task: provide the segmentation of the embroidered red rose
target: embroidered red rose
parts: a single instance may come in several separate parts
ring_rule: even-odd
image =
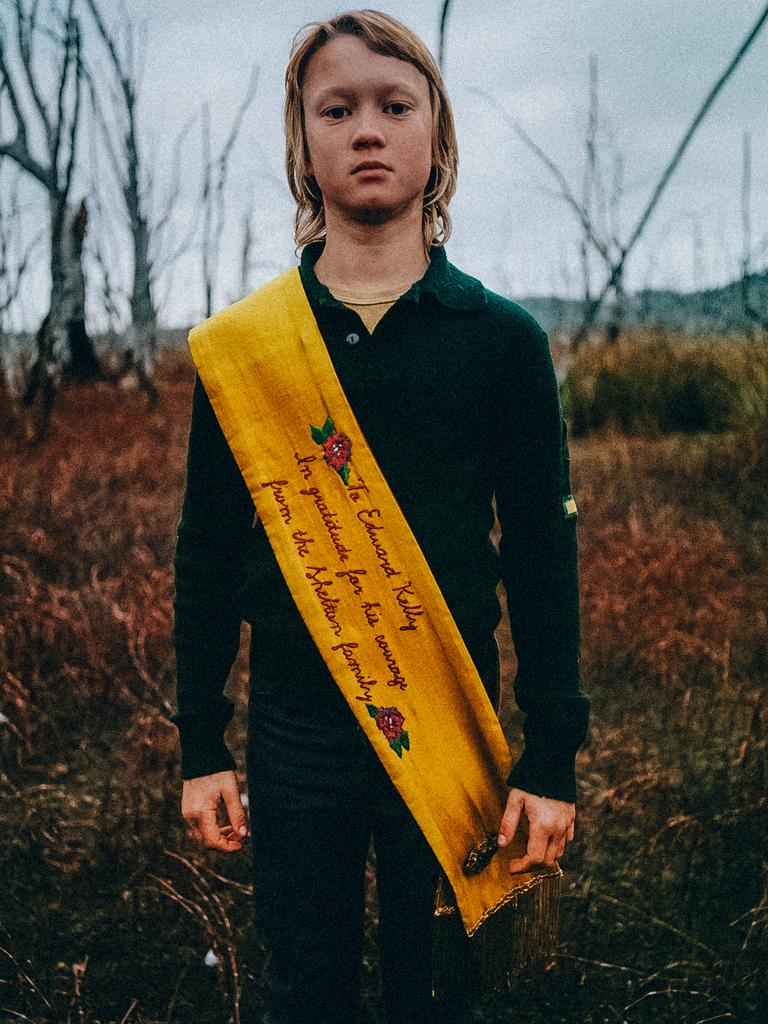
[[[370,716],[375,719],[378,729],[383,733],[392,749],[401,757],[403,749],[410,750],[410,742],[408,734],[403,728],[404,716],[395,706],[379,707],[368,703],[367,708]]]
[[[352,441],[347,435],[336,430],[332,417],[328,417],[321,428],[310,423],[310,432],[314,441],[323,448],[324,461],[339,474],[346,486],[348,485],[349,473],[349,460],[352,447]]]
[[[325,460],[330,466],[338,471],[347,463],[351,449],[351,439],[344,434],[337,432],[323,442],[324,456]]]
[[[378,709],[376,716],[376,723],[378,727],[385,735],[388,740],[395,740],[399,738],[403,730],[402,727],[404,721],[404,717],[400,711],[394,707],[382,707]]]

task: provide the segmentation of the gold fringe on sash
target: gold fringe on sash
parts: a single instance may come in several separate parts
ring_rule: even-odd
[[[522,970],[550,956],[555,950],[559,941],[561,880],[563,872],[558,866],[557,871],[547,875],[540,875],[526,888],[517,890],[496,907],[491,908],[470,937],[466,934],[447,878],[441,872],[436,891],[433,925],[432,990],[435,997],[448,997],[460,991],[477,998],[513,989]]]

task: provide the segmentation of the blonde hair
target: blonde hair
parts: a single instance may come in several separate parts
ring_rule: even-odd
[[[358,36],[371,51],[409,62],[427,78],[432,112],[432,170],[424,192],[422,227],[424,247],[427,254],[432,245],[444,245],[452,232],[448,205],[457,188],[458,150],[452,108],[440,70],[431,54],[419,37],[393,16],[377,10],[364,9],[343,13],[323,22],[308,22],[295,35],[285,75],[284,121],[286,142],[285,161],[289,185],[297,204],[294,232],[296,250],[310,242],[326,238],[326,227],[322,196],[315,178],[307,173],[309,159],[302,102],[302,87],[309,60],[329,40],[344,35]]]

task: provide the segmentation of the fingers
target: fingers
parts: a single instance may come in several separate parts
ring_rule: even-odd
[[[568,843],[567,831],[562,833],[558,840],[554,840],[554,858],[560,858],[564,853],[566,844]]]
[[[202,812],[198,822],[198,826],[201,837],[201,844],[206,848],[218,849],[227,852],[233,852],[242,848],[242,838],[233,830],[231,825],[222,826],[217,822],[216,807],[206,809]]]
[[[563,856],[567,843],[573,839],[575,826],[575,814],[570,815],[564,819],[560,812],[552,814],[545,802],[524,798],[523,803],[529,822],[529,835],[525,855],[509,860],[509,869],[511,873],[530,871],[538,865],[555,866],[557,859]]]
[[[546,830],[539,824],[533,823],[530,828],[526,854],[520,858],[515,858],[509,861],[509,871],[516,872],[528,870],[531,866],[544,863],[547,855],[550,836]]]
[[[226,848],[231,850],[241,849],[243,841],[248,836],[242,837],[231,825],[219,826],[219,842],[225,842],[231,845]],[[224,848],[221,844],[218,848]]]
[[[540,827],[534,827],[531,831],[525,857],[509,860],[509,870],[513,873],[527,871],[538,865],[554,866],[556,859],[563,856],[566,845],[569,840],[569,831],[572,838],[573,832],[572,825],[569,829],[559,834],[551,835]]]
[[[243,838],[247,837],[248,831],[236,776],[232,770],[186,780],[183,786],[182,813],[194,842],[201,847],[233,852],[241,849]],[[245,831],[244,835],[239,832],[242,827]],[[219,811],[223,820],[219,822]]]
[[[500,846],[505,846],[510,843],[516,832],[519,824],[520,816],[524,802],[522,798],[517,795],[515,791],[511,791],[509,795],[505,811],[501,821],[499,829],[498,842]]]
[[[248,831],[245,814],[236,777],[232,772],[222,786],[221,794],[229,821],[225,825],[225,830],[243,837],[247,836]]]

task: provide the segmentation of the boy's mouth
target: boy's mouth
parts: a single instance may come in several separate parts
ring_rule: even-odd
[[[352,173],[355,174],[364,170],[391,170],[388,167],[379,161],[364,161],[353,169]]]

